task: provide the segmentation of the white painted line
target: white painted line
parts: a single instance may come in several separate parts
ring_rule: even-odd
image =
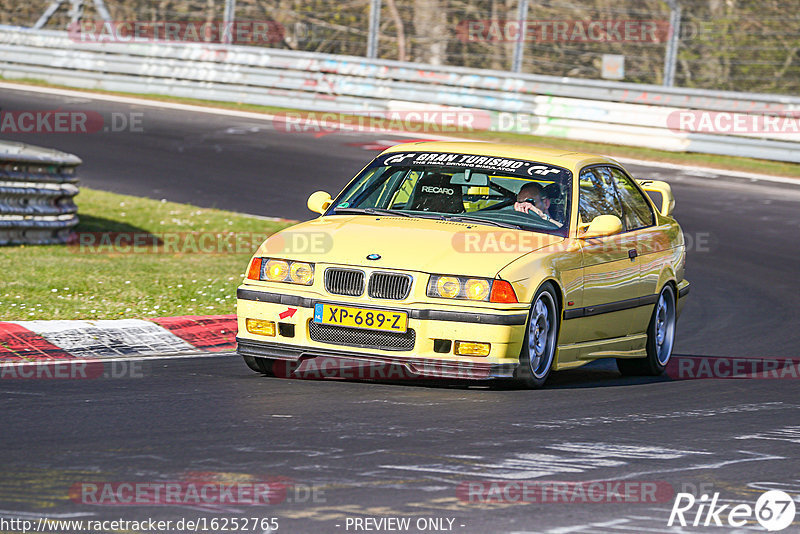
[[[211,114],[266,121],[273,121],[285,122],[285,117],[268,113],[254,112],[209,107],[171,102],[165,102],[141,98],[95,93],[91,93],[68,89],[55,88],[0,82],[0,88],[21,91],[89,99],[165,109]],[[420,138],[420,133],[414,134],[405,131],[373,128],[360,130],[372,133],[392,134],[403,137],[414,138]],[[470,140],[453,137],[430,135],[424,135],[423,137],[435,140],[448,141],[470,141]],[[360,131],[357,129],[344,129],[341,131]],[[299,123],[305,124],[309,122],[300,120]],[[228,102],[219,102],[223,104],[231,104]]]
[[[57,347],[76,356],[99,357],[132,354],[153,355],[167,353],[181,353],[197,351],[195,347],[168,330],[153,322],[136,319],[122,319],[120,320],[69,320],[55,321],[49,320],[19,321],[14,323],[38,334]]]
[[[800,178],[783,177],[753,173],[741,171],[728,170],[690,165],[685,165],[663,162],[626,158],[614,158],[624,164],[628,164],[655,167],[683,171],[683,172],[700,171],[707,174],[698,177],[714,179],[728,177],[745,178],[758,181],[768,181],[793,185],[800,186]]]
[[[4,516],[28,519],[42,518],[45,514],[48,519],[52,518],[61,519],[90,516],[94,516],[97,514],[88,512],[64,513],[56,513],[28,512],[8,510],[0,510],[0,514]]]
[[[735,437],[735,439],[744,440],[755,439],[785,441],[795,443],[800,443],[800,426],[790,426],[777,429],[775,429],[759,433],[739,436]]]
[[[0,82],[0,88],[38,93],[90,99],[165,109],[211,114],[267,121],[284,121],[284,118],[274,114],[242,111],[171,102],[163,102],[141,98],[85,92],[75,90],[45,87],[5,82]],[[721,178],[726,176],[744,178],[760,181],[769,181],[800,186],[800,179],[785,177],[691,165],[687,165],[629,158],[614,158],[623,163],[686,171],[704,171]],[[369,133],[385,133],[412,139],[421,137],[420,133],[415,133],[391,130],[368,128]],[[422,135],[422,137],[442,141],[473,142],[483,142],[478,140],[436,135]]]
[[[254,218],[260,220],[268,221],[273,222],[277,222],[296,223],[301,221],[292,219],[288,219],[284,218],[267,216],[257,215],[241,212],[234,212],[241,215]]]
[[[703,470],[711,470],[720,469],[728,466],[747,462],[762,461],[785,460],[787,457],[769,455],[756,452],[744,451],[739,450],[738,453],[752,455],[752,457],[729,460],[725,460],[717,462],[704,464],[695,464],[681,467],[634,472],[613,477],[616,480],[628,480],[655,474],[661,474],[690,471]]]
[[[676,459],[691,455],[708,455],[713,453],[705,451],[700,451],[684,449],[670,449],[657,446],[646,446],[624,445],[609,443],[577,442],[579,443],[560,443],[546,446],[546,448],[553,449],[560,452],[571,452],[579,455],[583,454],[591,456],[592,458],[609,457],[631,459],[648,459],[655,460]]]
[[[590,523],[567,527],[561,527],[547,530],[547,534],[566,534],[576,532],[580,532],[587,528],[597,527],[604,528],[615,527],[631,522],[627,519],[617,519],[604,522]]]
[[[238,117],[262,120],[273,120],[279,117],[270,114],[208,107],[172,102],[165,102],[141,98],[86,92],[75,90],[0,82],[0,88],[30,92],[96,100],[159,108]]]

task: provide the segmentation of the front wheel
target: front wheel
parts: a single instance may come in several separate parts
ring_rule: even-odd
[[[258,373],[267,375],[268,376],[274,376],[273,367],[274,360],[258,357],[243,355],[243,360],[250,369]]]
[[[647,332],[646,357],[634,359],[617,359],[617,366],[622,375],[633,376],[657,376],[662,374],[665,370],[671,355],[675,337],[676,323],[677,317],[675,291],[671,284],[666,284],[660,293]]]
[[[526,329],[520,356],[520,363],[515,374],[518,383],[530,389],[537,389],[542,387],[549,376],[555,355],[560,317],[557,301],[552,287],[548,284],[541,287],[534,298]]]

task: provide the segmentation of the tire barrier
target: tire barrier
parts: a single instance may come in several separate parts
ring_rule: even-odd
[[[72,230],[78,223],[77,208],[73,200],[79,191],[76,170],[81,161],[77,156],[52,149],[32,146],[14,142],[0,141],[0,245],[31,244],[61,244],[66,243]]]

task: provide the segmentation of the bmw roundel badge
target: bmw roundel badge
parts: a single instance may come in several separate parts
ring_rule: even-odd
[[[369,254],[369,255],[365,257],[369,260],[378,260],[382,257],[380,256],[382,255],[373,253],[374,254]]]

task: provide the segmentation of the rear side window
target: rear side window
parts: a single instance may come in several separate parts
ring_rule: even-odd
[[[592,167],[583,170],[580,175],[579,198],[579,215],[582,223],[587,224],[600,215],[614,215],[623,220],[623,212],[614,185],[612,176],[608,169],[603,167]]]
[[[648,202],[643,195],[638,189],[631,178],[618,168],[611,167],[610,170],[615,185],[623,205],[624,216],[623,220],[627,230],[634,230],[640,228],[651,226],[655,224],[654,215]]]

